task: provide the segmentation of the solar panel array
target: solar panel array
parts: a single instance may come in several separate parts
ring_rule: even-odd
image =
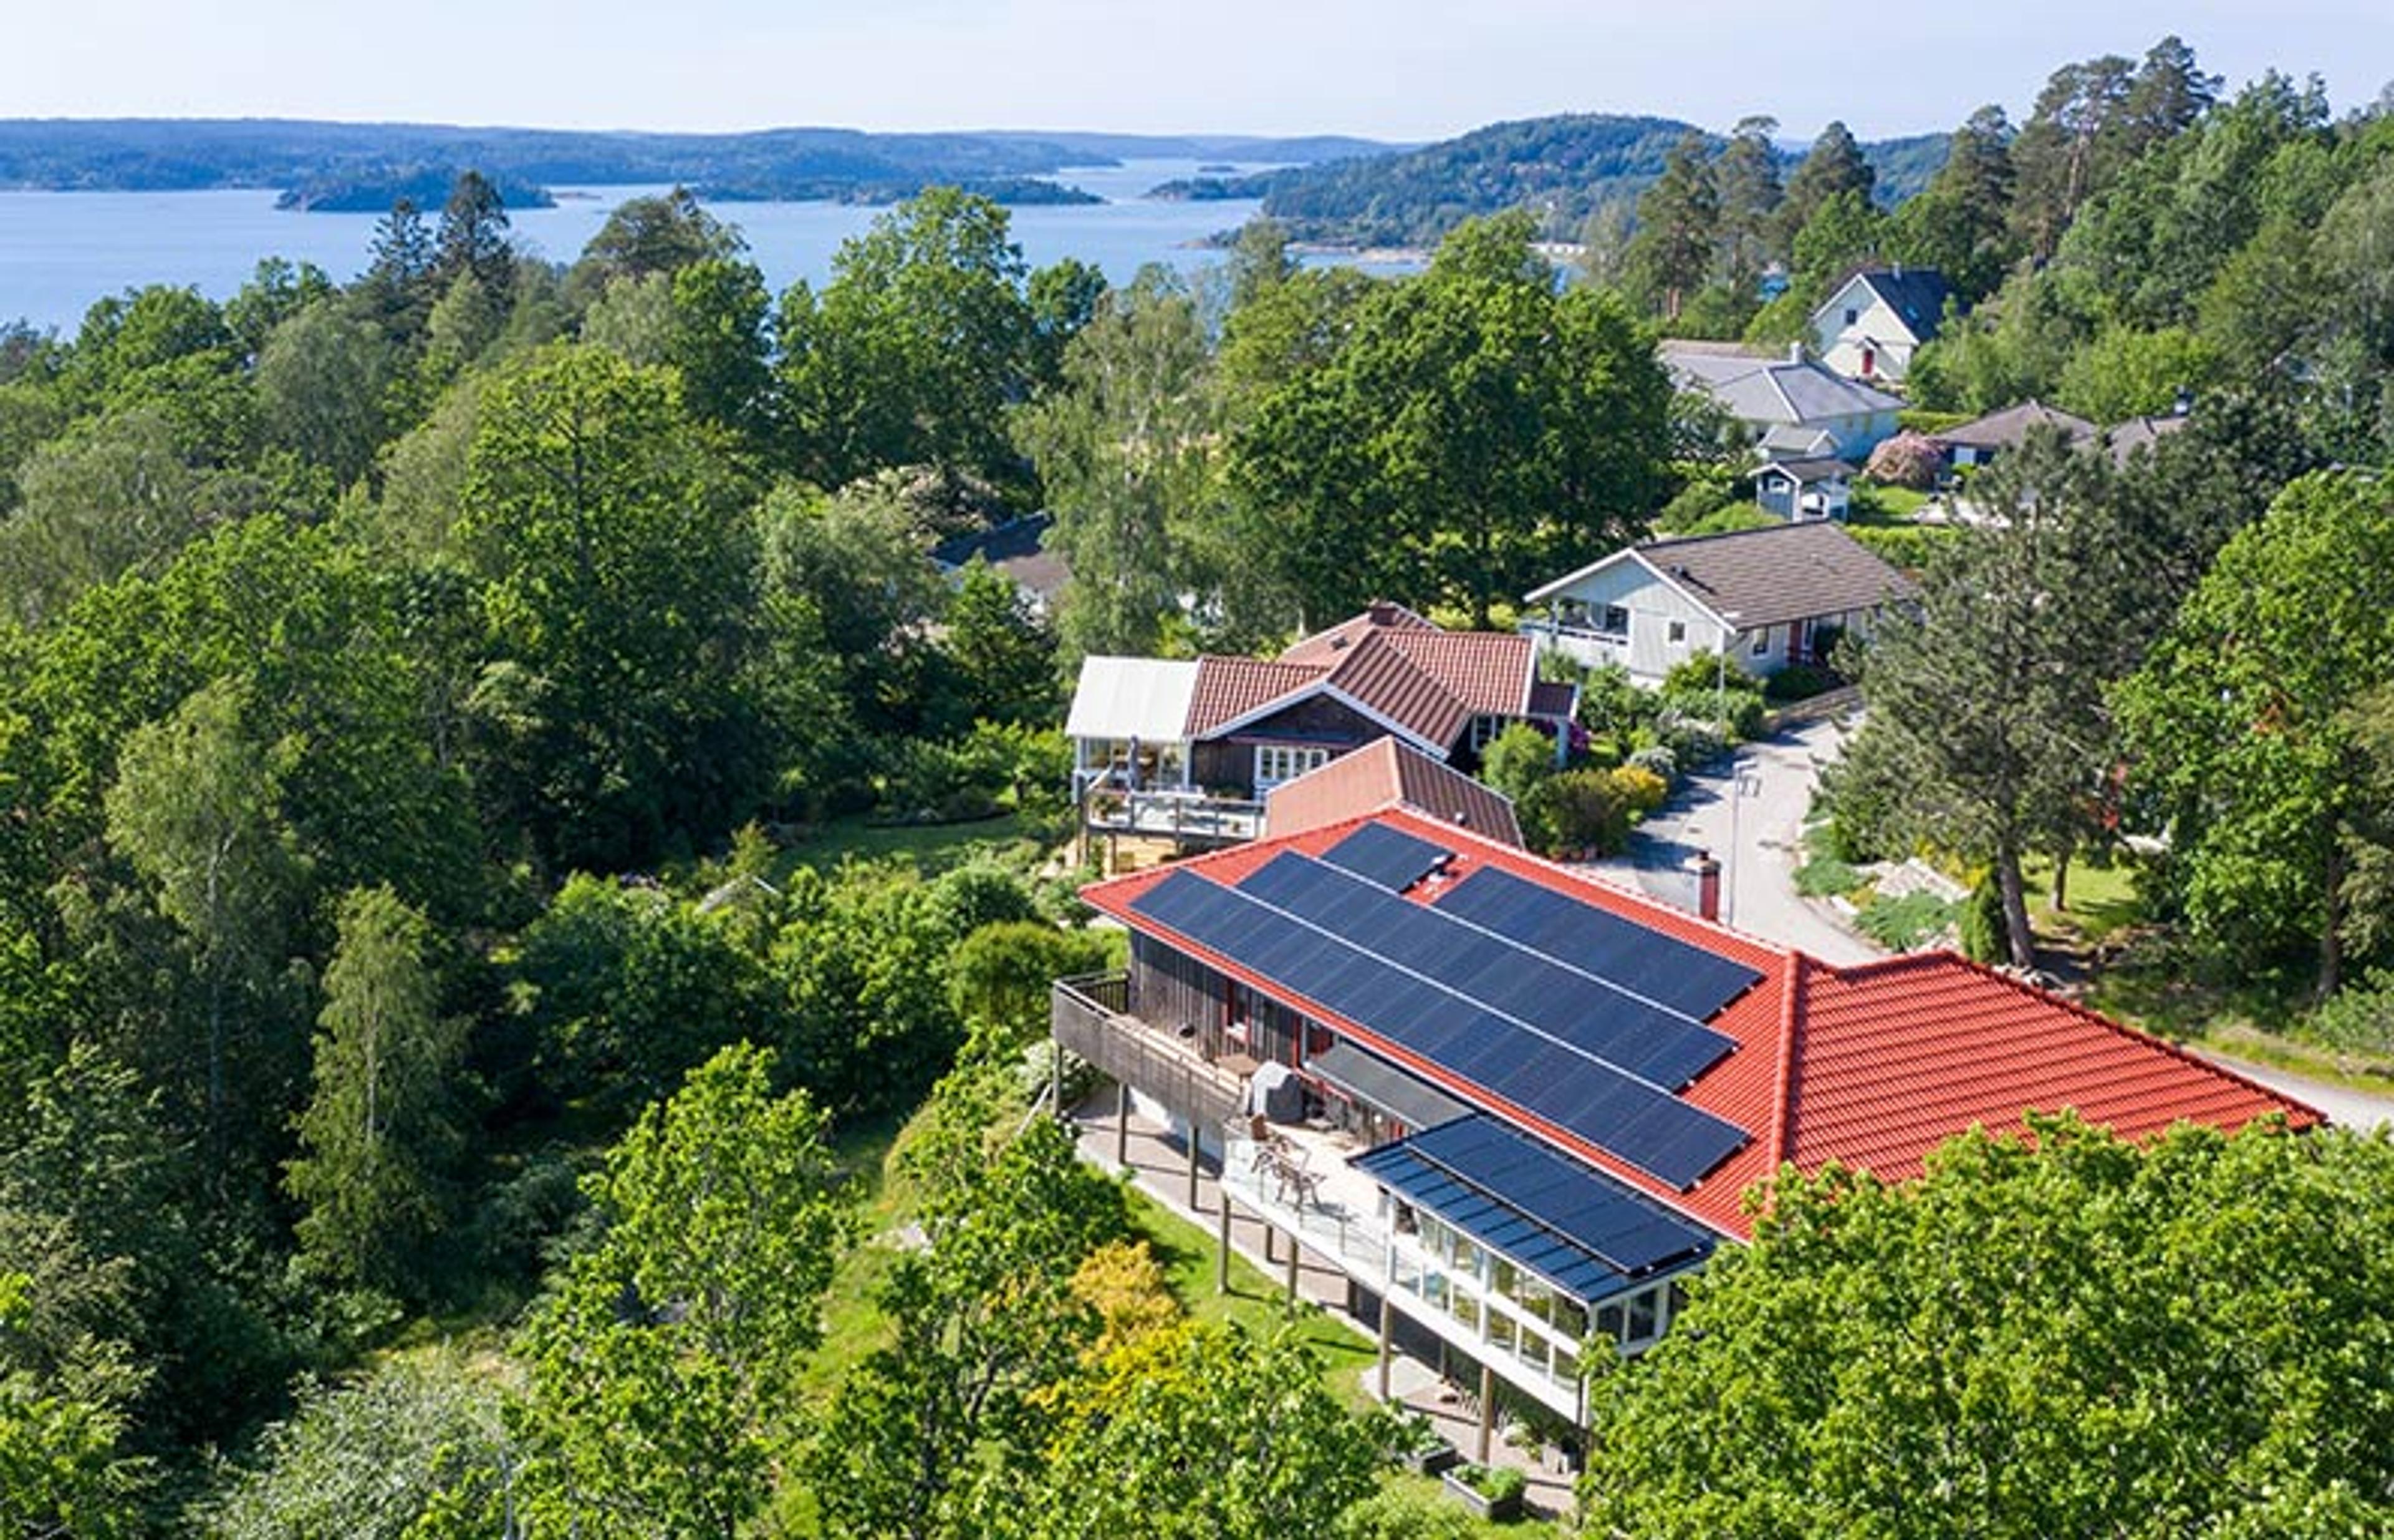
[[[1322,860],[1400,894],[1453,859],[1455,852],[1398,829],[1376,823],[1365,823],[1322,855]]]
[[[1676,1188],[1689,1187],[1745,1141],[1744,1132],[1555,1033],[1488,1005],[1417,968],[1415,956],[1384,937],[1368,937],[1345,915],[1333,924],[1301,916],[1249,892],[1220,886],[1189,871],[1173,872],[1133,902],[1133,910],[1321,1007],[1579,1137]],[[1353,893],[1366,886],[1348,879]]]
[[[1708,1231],[1676,1217],[1601,1172],[1551,1152],[1485,1117],[1473,1114],[1359,1156],[1353,1164],[1384,1186],[1585,1303],[1596,1303],[1667,1265],[1708,1255],[1715,1243]]]
[[[1668,1089],[1682,1087],[1735,1046],[1728,1036],[1611,985],[1602,977],[1563,964],[1444,911],[1414,902],[1294,851],[1285,851],[1240,883],[1238,890],[1354,938],[1473,1000],[1547,1032],[1608,1064]]]
[[[1454,885],[1438,900],[1439,910],[1499,930],[1523,946],[1596,974],[1690,1017],[1705,1020],[1761,979],[1760,972],[1586,903],[1580,902],[1499,867],[1484,866]]]

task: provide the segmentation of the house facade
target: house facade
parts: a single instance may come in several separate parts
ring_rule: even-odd
[[[1824,366],[1849,379],[1901,387],[1917,349],[1937,335],[1951,290],[1937,269],[1895,267],[1867,267],[1849,275],[1814,312],[1810,322],[1810,346]]]
[[[1525,601],[1542,612],[1521,621],[1523,634],[1585,665],[1623,666],[1636,682],[1657,686],[1673,668],[1700,655],[1719,654],[1756,677],[1767,677],[1795,664],[1824,665],[1837,637],[1868,630],[1888,605],[1916,601],[1917,586],[1833,522],[1814,520],[1720,534],[1647,541],[1625,548],[1531,592]]]
[[[1217,656],[1165,660],[1095,656],[1085,660],[1065,729],[1075,748],[1075,796],[1107,832],[1168,834],[1185,845],[1250,837],[1261,827],[1261,800],[1275,789],[1365,745],[1389,738],[1442,764],[1476,768],[1480,750],[1506,725],[1526,720],[1562,737],[1576,709],[1576,687],[1537,678],[1535,646],[1524,636],[1446,631],[1401,606],[1382,603],[1268,660]]]
[[[1937,433],[1930,440],[1943,450],[1950,468],[1982,467],[2022,446],[2032,432],[2042,430],[2059,432],[2073,448],[2097,441],[2099,431],[2094,423],[2032,399]]]
[[[1790,455],[1768,457],[1753,473],[1757,507],[1789,521],[1845,520],[1849,510],[1851,481],[1856,467],[1842,459]]]
[[[2189,1119],[2231,1128],[2272,1113],[2301,1128],[2319,1115],[2255,1084],[1947,953],[1834,968],[1411,810],[1392,809],[1092,885],[1083,896],[1132,934],[1128,969],[1056,985],[1051,1027],[1059,1046],[1117,1081],[1125,1128],[1133,1112],[1170,1129],[1198,1165],[1217,1165],[1222,1232],[1242,1208],[1347,1279],[1347,1310],[1380,1340],[1429,1341],[1572,1422],[1584,1420],[1582,1353],[1642,1351],[1668,1331],[1686,1276],[1752,1231],[1744,1193],[1788,1164],[1809,1173],[1832,1161],[1906,1180],[1941,1140],[1974,1126],[2017,1128],[2026,1111],[2067,1108],[2133,1139]]]

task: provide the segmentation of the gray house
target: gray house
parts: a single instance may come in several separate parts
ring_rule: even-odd
[[[1765,454],[1863,461],[1878,443],[1897,433],[1900,399],[1842,376],[1808,356],[1799,343],[1783,355],[1760,354],[1733,345],[1665,340],[1658,355],[1680,388],[1706,396],[1745,429]]]

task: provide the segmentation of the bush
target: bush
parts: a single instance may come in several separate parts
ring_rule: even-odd
[[[1827,897],[1850,893],[1861,885],[1862,876],[1855,867],[1834,857],[1816,857],[1796,869],[1792,879],[1798,893],[1807,897]]]
[[[1998,886],[1991,876],[1980,879],[1962,905],[1958,918],[1959,941],[1962,952],[1972,960],[1986,964],[2000,964],[2009,960],[2008,928]]]
[[[1658,709],[1654,693],[1636,684],[1624,667],[1614,663],[1589,668],[1580,679],[1579,721],[1593,733],[1621,734],[1651,721]]]
[[[1630,820],[1629,809],[1615,788],[1613,770],[1576,770],[1556,774],[1536,785],[1521,808],[1526,835],[1534,823],[1543,852],[1552,855],[1606,854],[1617,850],[1624,839]]]
[[[1421,1495],[1404,1487],[1389,1485],[1348,1507],[1339,1518],[1335,1532],[1336,1540],[1470,1540],[1480,1532],[1479,1522],[1452,1503],[1437,1497]]]
[[[1935,443],[1920,433],[1905,431],[1881,442],[1872,453],[1865,467],[1865,475],[1879,483],[1924,492],[1933,487],[1943,467],[1943,454]]]
[[[1658,532],[1668,533],[1689,533],[1699,522],[1730,506],[1736,499],[1730,486],[1726,480],[1707,477],[1693,479],[1656,514],[1652,523]]]
[[[1954,924],[1957,906],[1927,891],[1915,891],[1895,899],[1874,898],[1858,912],[1855,924],[1871,939],[1891,951],[1907,952],[1921,946]]]
[[[1673,666],[1665,675],[1659,692],[1664,698],[1702,695],[1709,697],[1718,691],[1759,693],[1763,683],[1735,665],[1723,668],[1717,651],[1704,651],[1694,654]]]
[[[1637,749],[1628,758],[1628,768],[1643,770],[1666,781],[1676,780],[1678,773],[1678,759],[1674,750],[1666,744],[1657,743]]]
[[[1669,797],[1669,783],[1664,777],[1648,769],[1635,766],[1625,766],[1610,771],[1610,779],[1615,795],[1635,818],[1642,818],[1650,814]]]
[[[1555,773],[1556,746],[1553,739],[1528,723],[1515,723],[1497,734],[1482,753],[1480,780],[1519,803],[1525,801],[1534,787]]]
[[[2364,979],[2347,985],[2340,993],[2320,1006],[2304,1024],[2306,1034],[2322,1045],[2345,1051],[2382,1055],[2394,1054],[2394,972],[2373,968]]]
[[[1837,676],[1827,669],[1806,664],[1791,664],[1766,680],[1764,691],[1766,699],[1776,702],[1793,702],[1808,699],[1838,687],[1841,682]]]
[[[1943,531],[1930,526],[1912,525],[1883,526],[1853,525],[1847,530],[1850,535],[1892,565],[1915,573],[1927,565],[1938,542],[1946,537]]]

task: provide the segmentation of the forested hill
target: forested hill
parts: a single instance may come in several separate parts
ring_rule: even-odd
[[[472,167],[503,186],[686,184],[717,197],[896,198],[938,182],[996,189],[1068,168],[1136,156],[1306,163],[1384,150],[1373,141],[1342,138],[1264,138],[1221,136],[1148,137],[1072,133],[982,132],[885,134],[823,127],[780,128],[743,134],[673,134],[270,120],[0,120],[0,187],[112,191],[172,191],[257,186],[298,192],[306,207],[352,206],[357,196]]]
[[[1632,202],[1661,175],[1668,150],[1696,126],[1668,118],[1595,113],[1560,115],[1495,124],[1416,150],[1294,167],[1244,178],[1202,178],[1167,185],[1166,191],[1196,199],[1263,197],[1265,209],[1299,240],[1357,245],[1429,244],[1467,217],[1524,206],[1537,212],[1545,234],[1574,239],[1591,212],[1609,204]],[[1883,203],[1898,203],[1924,186],[1944,159],[1945,135],[1933,134],[1865,145]],[[1801,156],[1782,151],[1782,162],[1791,168]]]

